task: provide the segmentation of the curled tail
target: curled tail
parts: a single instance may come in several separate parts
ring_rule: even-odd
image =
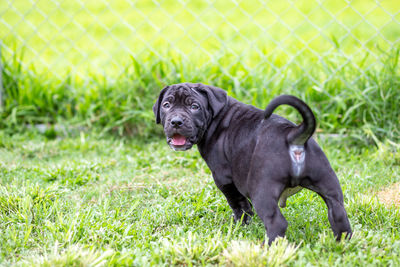
[[[307,140],[311,137],[315,130],[316,126],[316,122],[315,117],[313,113],[306,103],[294,96],[288,95],[282,95],[275,98],[270,102],[266,108],[264,113],[265,119],[268,119],[276,108],[280,105],[285,104],[292,106],[297,109],[303,118],[303,122],[299,125],[292,129],[292,131],[288,134],[287,139],[289,144],[296,145],[304,145]]]

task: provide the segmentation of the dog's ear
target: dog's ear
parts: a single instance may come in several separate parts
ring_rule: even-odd
[[[168,90],[169,86],[165,86],[161,91],[157,100],[153,106],[153,111],[156,118],[156,122],[158,125],[161,121],[160,112],[160,108],[162,100],[166,91]]]
[[[212,112],[212,118],[215,118],[219,113],[225,106],[227,104],[228,98],[226,91],[216,87],[200,84],[195,86],[197,87],[193,88],[195,89],[199,92],[205,94],[208,99],[208,101],[210,108]]]

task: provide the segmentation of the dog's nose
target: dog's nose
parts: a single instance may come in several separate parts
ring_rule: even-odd
[[[171,122],[171,124],[174,128],[178,128],[182,126],[183,124],[183,119],[177,116],[172,118],[170,124]]]

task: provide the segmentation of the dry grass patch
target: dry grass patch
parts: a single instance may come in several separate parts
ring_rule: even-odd
[[[377,193],[377,196],[380,202],[384,203],[387,206],[391,206],[393,205],[397,207],[400,207],[400,182],[398,182],[382,190]]]

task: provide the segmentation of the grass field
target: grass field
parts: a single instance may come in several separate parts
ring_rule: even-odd
[[[233,223],[231,211],[224,197],[215,186],[208,169],[196,150],[180,153],[171,151],[164,142],[159,140],[137,141],[112,137],[101,138],[95,133],[82,133],[51,140],[33,130],[23,134],[9,135],[1,130],[0,157],[0,264],[6,265],[15,264],[26,266],[38,265],[45,266],[93,266],[97,264],[111,266],[183,265],[192,266],[216,264],[247,266],[261,266],[268,263],[272,266],[301,266],[306,264],[328,266],[398,266],[400,250],[400,212],[398,207],[384,205],[377,200],[376,193],[392,183],[400,181],[400,152],[392,153],[388,147],[374,148],[350,148],[340,139],[320,141],[338,175],[344,191],[346,208],[355,234],[351,241],[336,243],[330,229],[325,205],[320,197],[310,191],[303,191],[289,199],[288,206],[283,212],[289,223],[287,237],[268,248],[260,248],[266,230],[257,215],[249,226],[242,226]]]
[[[1,76],[4,88],[3,105],[0,111],[0,265],[35,266],[142,266],[154,265],[301,266],[307,265],[336,266],[400,266],[400,210],[386,196],[382,202],[376,197],[394,190],[390,185],[400,181],[400,7],[397,0],[373,1],[211,1],[207,4],[203,1],[19,1],[0,1]],[[233,223],[229,205],[214,184],[210,172],[196,150],[180,153],[171,152],[165,143],[161,127],[155,125],[152,106],[161,88],[167,84],[191,81],[219,86],[239,100],[263,109],[273,97],[283,93],[296,95],[308,103],[317,117],[318,126],[316,135],[339,177],[345,196],[345,204],[354,232],[352,241],[336,243],[329,227],[325,204],[317,195],[305,190],[290,198],[288,206],[283,212],[289,223],[287,237],[267,248],[260,247],[265,233],[264,227],[257,215],[248,227]],[[279,108],[277,112],[296,122],[300,122],[298,114],[291,109]]]

